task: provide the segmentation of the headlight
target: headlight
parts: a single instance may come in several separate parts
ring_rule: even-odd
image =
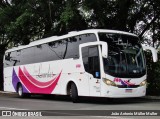
[[[103,79],[104,83],[108,85],[109,86],[115,86],[116,87],[118,85],[114,84],[116,83],[108,79]]]
[[[141,86],[143,86],[147,84],[147,81],[145,80],[141,82],[140,85]]]

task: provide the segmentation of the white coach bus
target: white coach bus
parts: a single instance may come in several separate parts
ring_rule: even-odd
[[[146,80],[147,76],[146,72],[146,64],[145,57],[143,51],[145,49],[151,50],[154,62],[158,61],[157,57],[157,53],[155,49],[151,47],[144,46],[142,47],[137,36],[133,34],[125,32],[112,30],[107,30],[94,29],[90,30],[86,30],[77,32],[71,32],[66,35],[60,36],[55,36],[32,42],[28,45],[20,46],[16,48],[10,49],[5,52],[4,61],[4,91],[17,92],[21,98],[30,94],[47,94],[66,95],[70,95],[73,102],[77,101],[79,96],[104,97],[113,98],[117,98],[138,97],[145,96],[146,92]]]

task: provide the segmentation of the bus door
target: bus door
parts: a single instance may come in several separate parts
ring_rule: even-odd
[[[82,57],[84,68],[86,73],[85,73],[88,78],[89,86],[90,97],[91,96],[100,96],[100,76],[101,78],[100,73],[101,75],[100,70],[100,66],[99,55],[98,46],[87,46],[83,47],[82,45],[81,49]]]

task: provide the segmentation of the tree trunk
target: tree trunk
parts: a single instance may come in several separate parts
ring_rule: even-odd
[[[158,14],[151,20],[150,24],[149,22],[139,36],[141,39],[144,34],[150,27],[158,18],[160,16]]]
[[[0,90],[3,90],[3,58],[5,50],[5,47],[2,45],[0,45]]]

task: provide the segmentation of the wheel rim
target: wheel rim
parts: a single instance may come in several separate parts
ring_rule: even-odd
[[[18,91],[19,96],[22,96],[22,92],[23,94],[22,90],[23,92],[22,86],[19,86]]]

